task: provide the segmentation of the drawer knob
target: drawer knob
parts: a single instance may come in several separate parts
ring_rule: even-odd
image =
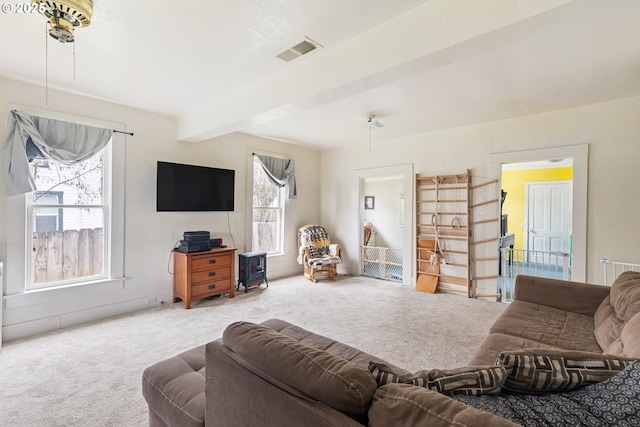
[[[210,277],[212,277],[216,275],[216,272],[209,272],[208,275]]]
[[[216,285],[214,284],[210,285],[209,284],[208,289],[215,289],[216,287]]]
[[[216,263],[216,259],[209,259],[208,262],[210,264],[214,264]]]

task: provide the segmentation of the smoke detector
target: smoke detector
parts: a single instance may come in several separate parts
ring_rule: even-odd
[[[75,41],[73,32],[76,27],[86,27],[90,25],[93,12],[93,0],[58,0],[54,1],[46,0],[32,0],[32,3],[40,5],[38,10],[50,21],[49,35],[62,43],[71,43]]]

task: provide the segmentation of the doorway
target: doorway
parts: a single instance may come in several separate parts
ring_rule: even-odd
[[[357,170],[353,171],[353,190],[355,207],[354,211],[358,212],[357,219],[357,224],[353,224],[353,240],[357,239],[358,247],[361,251],[357,266],[353,265],[351,270],[363,275],[362,249],[364,245],[365,233],[365,221],[389,224],[390,229],[396,228],[394,233],[386,234],[398,251],[402,254],[397,264],[401,264],[401,276],[397,279],[404,284],[411,285],[415,284],[415,249],[413,244],[415,237],[413,222],[415,177],[412,164]],[[382,197],[367,193],[367,187],[371,191],[371,186],[388,187],[382,194],[387,194]],[[380,239],[377,234],[374,239],[377,244]],[[390,185],[384,184],[385,180],[394,183]]]
[[[364,240],[361,249],[361,274],[376,278],[398,282],[402,282],[404,275],[403,263],[405,254],[402,248],[404,241],[404,195],[403,190],[404,184],[402,175],[395,176],[373,177],[364,179]]]
[[[572,161],[572,194],[569,202],[571,222],[571,232],[569,240],[569,247],[571,254],[571,279],[575,281],[586,281],[587,204],[587,192],[588,144],[583,144],[514,152],[494,154],[489,156],[490,162],[497,176],[502,176],[502,166],[538,162],[561,164],[559,160],[566,159]],[[524,219],[520,224],[516,219],[508,218],[508,226],[516,235],[516,244],[520,243],[524,250],[524,231],[526,225]],[[511,196],[507,194],[503,207],[511,209],[507,204],[512,202]],[[545,178],[538,181],[546,181],[567,180],[567,178]],[[507,191],[504,187],[508,184],[508,180],[503,178],[502,183],[503,190]],[[523,217],[525,208],[523,203],[521,208]]]
[[[537,257],[543,257],[550,252],[570,252],[572,235],[572,211],[573,159],[555,159],[551,161],[537,161],[502,164],[501,185],[503,194],[502,211],[503,225],[502,235],[506,233],[512,236],[511,245],[521,255],[516,258],[528,262],[536,262]]]

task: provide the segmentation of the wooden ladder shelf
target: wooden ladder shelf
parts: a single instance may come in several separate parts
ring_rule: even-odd
[[[417,290],[433,292],[439,287],[441,291],[466,292],[470,297],[469,256],[469,197],[470,179],[469,170],[462,174],[427,176],[418,175],[416,179],[416,195],[417,261]],[[430,250],[423,249],[430,246]]]
[[[483,182],[474,186],[469,169],[465,173],[450,175],[437,175],[433,176],[417,175],[416,180],[417,279],[416,290],[433,293],[437,290],[464,294],[469,298],[489,295],[476,293],[477,282],[498,277],[491,274],[475,275],[476,270],[486,271],[487,264],[478,270],[478,263],[494,263],[497,271],[498,258],[491,256],[476,257],[476,252],[488,252],[486,247],[479,251],[478,246],[498,243],[497,231],[493,236],[487,229],[495,230],[498,220],[498,214],[491,215],[492,205],[497,207],[498,199],[486,198],[479,200],[474,195],[474,190],[499,183],[497,180]]]

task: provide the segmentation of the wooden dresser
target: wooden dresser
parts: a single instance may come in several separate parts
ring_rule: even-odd
[[[185,309],[189,309],[193,301],[216,295],[229,294],[230,299],[235,296],[235,248],[216,248],[208,251],[188,253],[184,253],[174,250],[174,288],[173,297],[174,303],[180,300],[184,301]]]

